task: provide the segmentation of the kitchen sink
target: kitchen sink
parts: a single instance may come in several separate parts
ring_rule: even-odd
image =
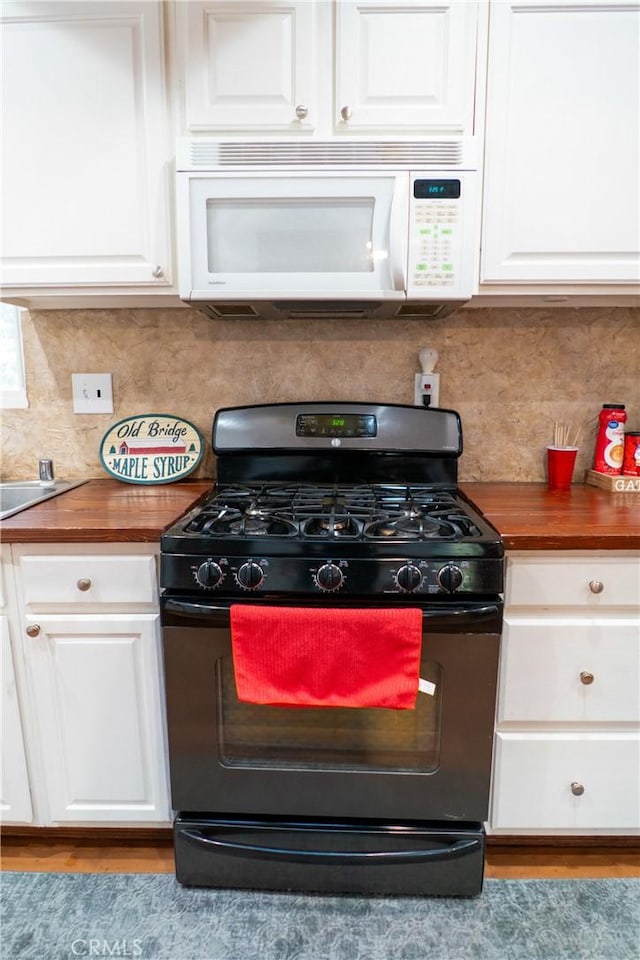
[[[74,481],[53,480],[47,481],[35,480],[31,481],[0,481],[0,521],[27,508],[45,501],[66,492],[87,482],[86,480]]]

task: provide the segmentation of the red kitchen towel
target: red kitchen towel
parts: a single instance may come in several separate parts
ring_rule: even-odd
[[[418,687],[422,632],[422,612],[418,609],[356,609],[281,607],[234,604],[230,607],[233,660],[238,697],[241,701],[262,704],[297,706],[414,708]]]

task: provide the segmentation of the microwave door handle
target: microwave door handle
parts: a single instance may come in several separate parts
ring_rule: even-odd
[[[407,289],[406,277],[407,263],[407,243],[408,191],[409,177],[405,175],[397,175],[395,178],[390,212],[389,235],[389,262],[392,285],[392,289],[403,291]]]

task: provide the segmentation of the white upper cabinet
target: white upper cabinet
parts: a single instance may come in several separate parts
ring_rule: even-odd
[[[506,0],[492,3],[490,9],[481,284],[618,285],[619,291],[640,278],[639,78],[640,3],[621,0]]]
[[[385,0],[302,0],[250,2],[246,0],[193,1],[176,5],[178,69],[185,79],[184,132],[215,131],[229,133],[332,136],[337,134],[370,133],[414,136],[432,132],[461,135],[473,133],[479,21],[487,6],[481,2],[409,0],[399,4]]]
[[[418,135],[433,130],[459,135],[473,132],[477,32],[479,5],[475,2],[426,2],[422,0],[407,0],[400,4],[384,0],[348,0],[336,4],[336,32],[335,121],[339,128],[348,131],[371,130],[411,130]]]
[[[167,163],[174,150],[167,123],[161,2],[128,2],[63,2],[4,2],[2,3],[2,200],[3,240],[1,278],[6,287],[89,285],[167,287],[171,278],[169,215],[170,174]]]
[[[181,40],[179,44],[184,55],[186,110],[187,125],[190,130],[223,129],[233,131],[267,130],[285,132],[291,129],[311,129],[317,120],[315,69],[315,33],[316,4],[307,0],[285,3],[266,0],[259,2],[234,2],[187,2],[179,5]]]

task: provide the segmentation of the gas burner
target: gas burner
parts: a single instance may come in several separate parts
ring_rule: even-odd
[[[302,536],[306,538],[339,539],[354,539],[359,537],[362,527],[353,517],[340,515],[328,515],[308,518],[301,523],[300,531]]]
[[[224,507],[214,514],[204,511],[198,514],[185,526],[185,533],[207,535],[214,537],[248,537],[255,536],[294,537],[297,533],[296,525],[280,517],[270,514],[255,511],[247,511],[243,512],[239,509]]]
[[[391,514],[366,525],[364,532],[365,539],[379,539],[386,540],[390,539],[405,540],[449,539],[455,538],[455,532],[447,523],[425,516],[420,511],[410,510],[397,514]]]
[[[228,534],[235,536],[271,536],[286,535],[288,531],[285,524],[275,518],[268,515],[245,515],[237,520],[229,523]]]

